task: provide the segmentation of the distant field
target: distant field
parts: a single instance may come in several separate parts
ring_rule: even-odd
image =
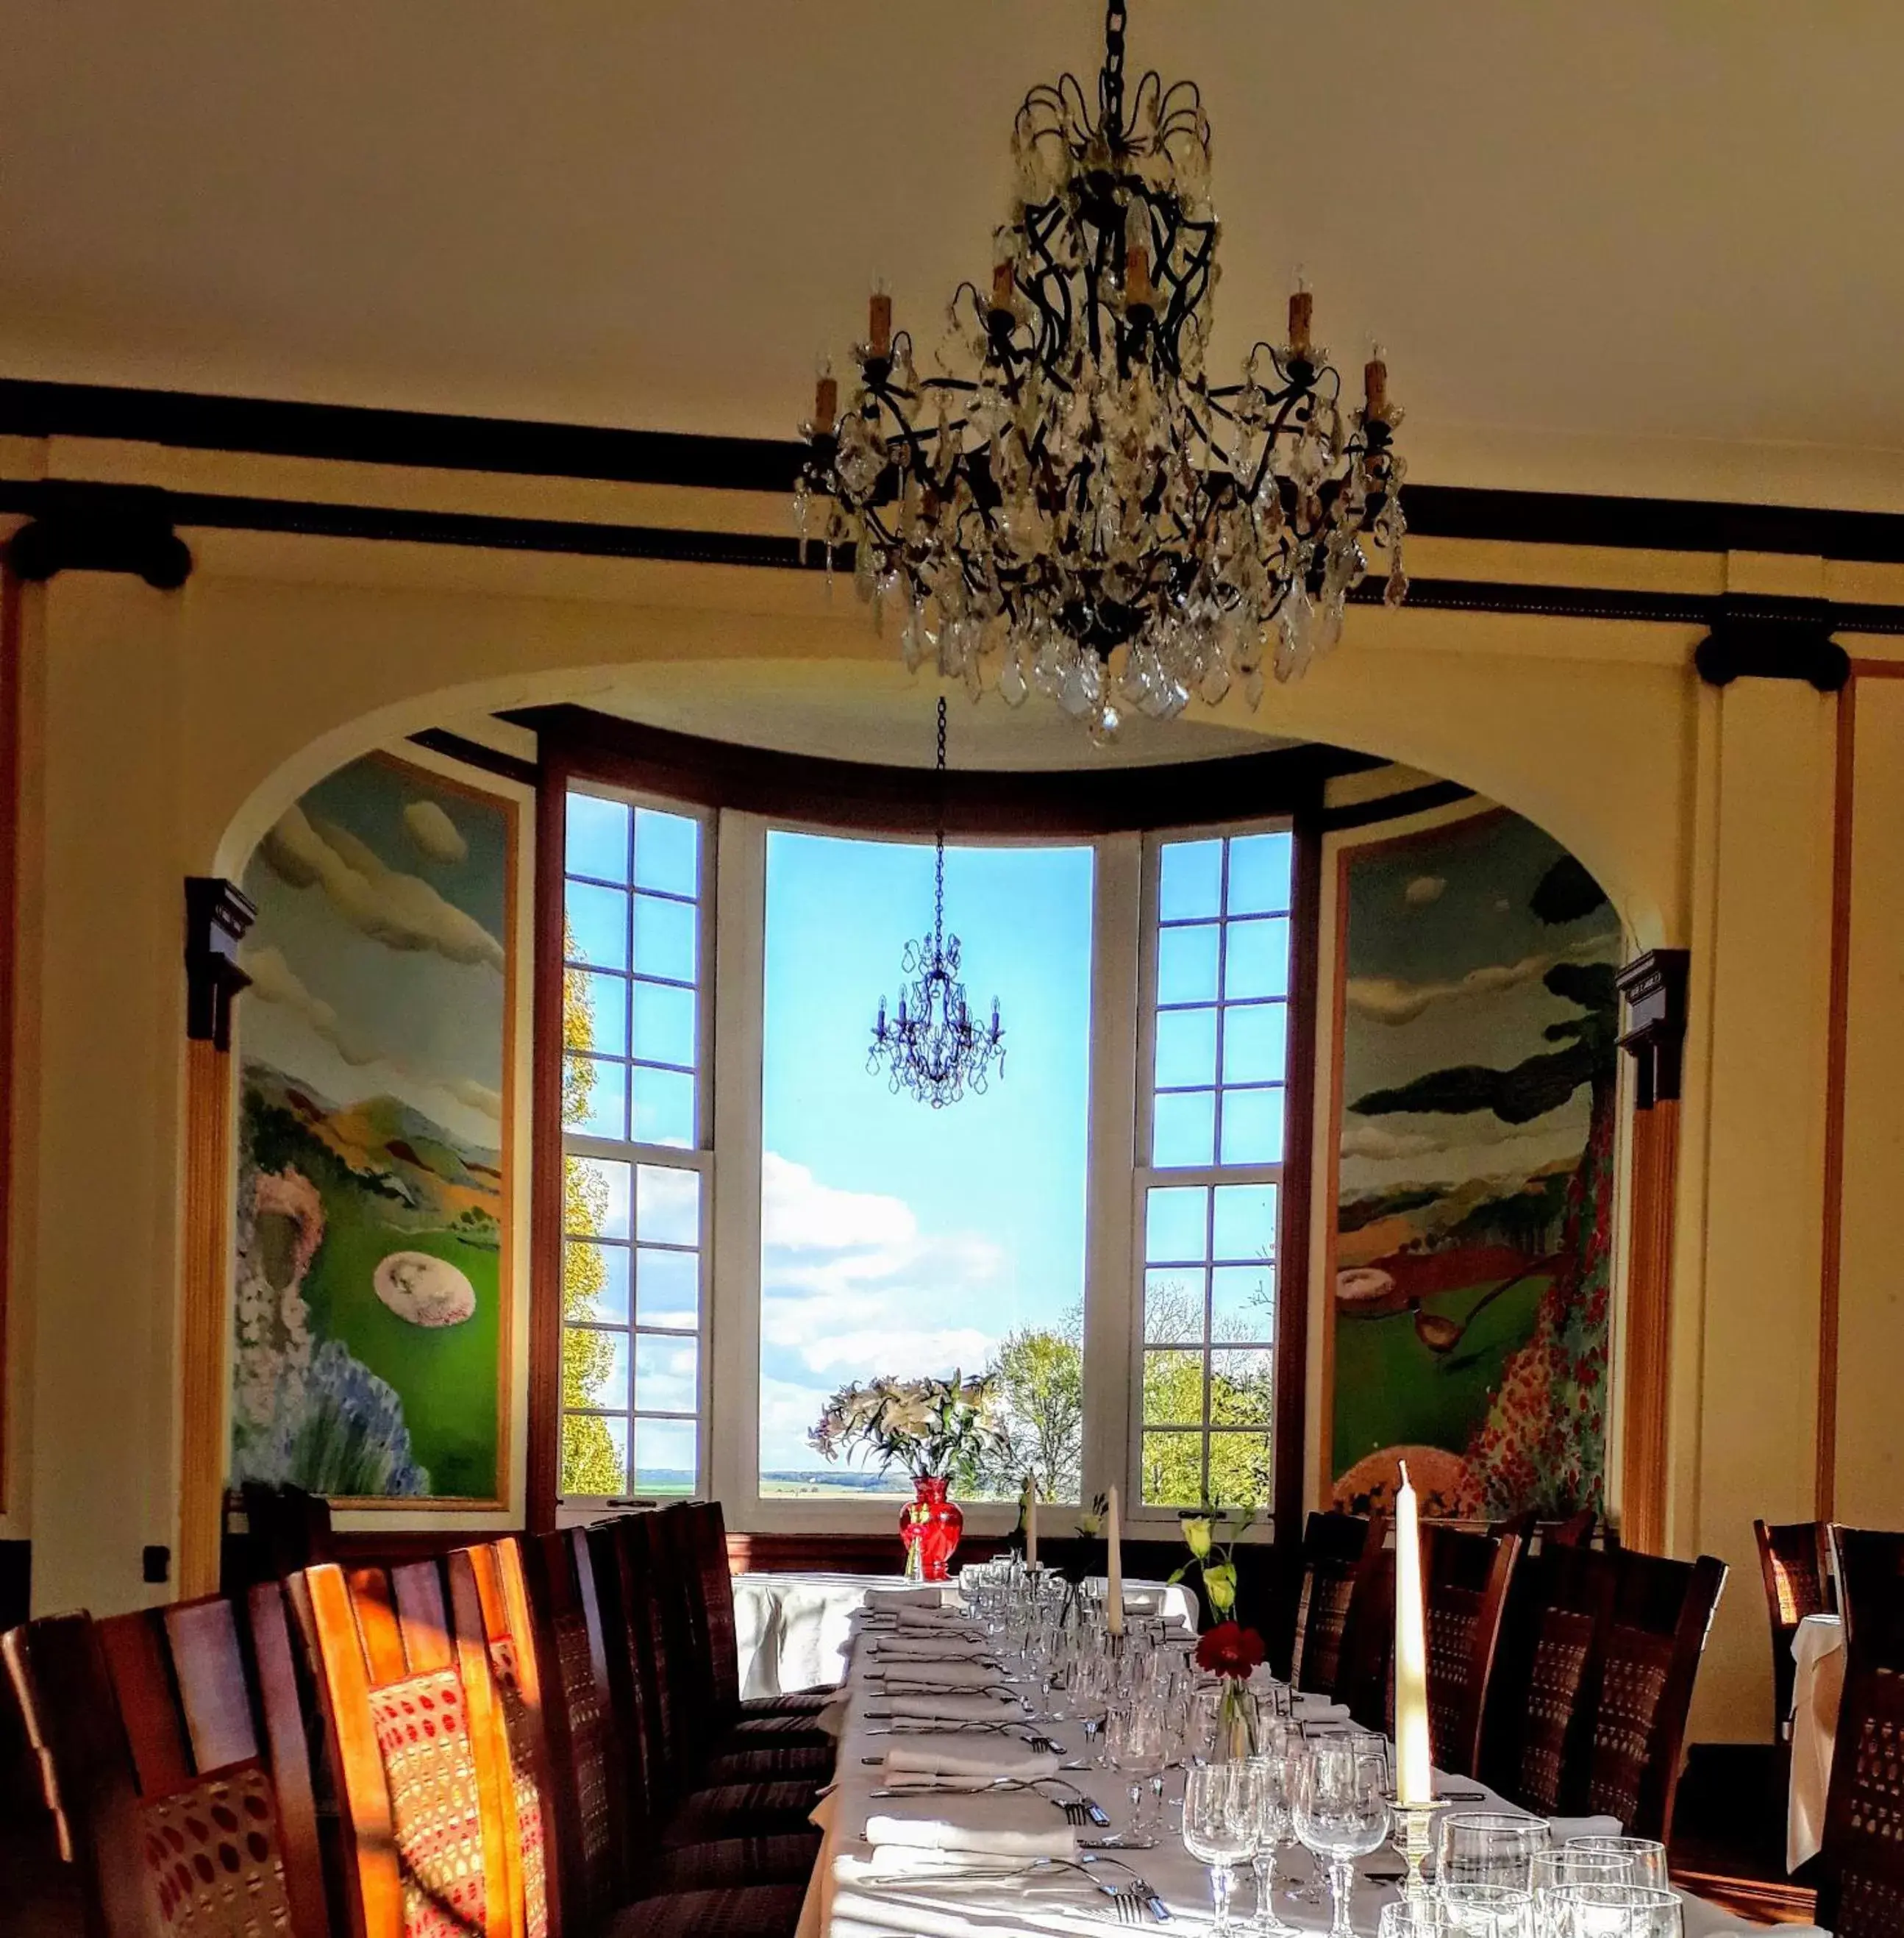
[[[762,1497],[848,1497],[885,1499],[897,1502],[912,1497],[912,1484],[906,1476],[832,1470],[764,1472],[760,1481]],[[954,1499],[965,1502],[1013,1499],[1016,1494],[954,1489]]]

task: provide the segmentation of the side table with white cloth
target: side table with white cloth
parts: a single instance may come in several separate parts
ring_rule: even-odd
[[[829,1715],[840,1733],[835,1783],[813,1813],[824,1836],[797,1938],[1103,1938],[1120,1922],[1207,1933],[1210,1897],[1207,1873],[1170,1830],[1148,1844],[1114,1847],[1131,1821],[1124,1774],[1086,1766],[1082,1724],[1038,1719],[1034,1733],[982,1633],[945,1611],[943,1627],[896,1612],[854,1618],[849,1675]],[[1394,1897],[1402,1867],[1386,1847],[1359,1861],[1351,1910],[1356,1932],[1373,1932],[1380,1905]],[[1108,1892],[1137,1879],[1163,1903],[1171,1923],[1113,1918]],[[1749,1927],[1735,1916],[1690,1896],[1684,1898],[1685,1938],[1710,1938]],[[1298,1928],[1322,1933],[1329,1921],[1328,1903],[1284,1898],[1277,1907]],[[1100,1827],[1075,1827],[1058,1805],[1083,1793],[1108,1820]],[[1512,1809],[1484,1787],[1462,1780],[1475,1808]],[[982,1686],[947,1669],[988,1665],[992,1678]],[[1606,1829],[1603,1821],[1555,1827],[1562,1836]]]
[[[839,1684],[844,1679],[852,1618],[864,1604],[869,1591],[919,1587],[901,1577],[821,1572],[746,1573],[734,1578],[733,1590],[741,1695],[746,1700]],[[1194,1632],[1198,1611],[1193,1593],[1180,1584],[1125,1579],[1125,1605],[1133,1612],[1154,1612],[1178,1619]]]
[[[1845,1633],[1840,1616],[1817,1613],[1801,1621],[1790,1646],[1796,1666],[1790,1736],[1791,1751],[1787,1833],[1787,1873],[1817,1855],[1822,1845],[1834,1745],[1846,1666]]]

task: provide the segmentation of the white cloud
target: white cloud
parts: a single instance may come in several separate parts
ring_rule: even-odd
[[[388,946],[403,951],[434,950],[454,962],[484,964],[500,971],[505,964],[502,944],[472,918],[451,904],[420,877],[391,869],[357,837],[331,822],[313,822],[294,804],[266,836],[260,852],[274,871],[293,887],[321,886],[334,910],[356,928]]]
[[[1364,1121],[1345,1125],[1339,1144],[1342,1158],[1391,1162],[1421,1157],[1443,1152],[1550,1138],[1571,1127],[1553,1113],[1525,1124],[1508,1124],[1485,1111],[1427,1120],[1432,1127],[1395,1128]]]
[[[363,1068],[381,1060],[381,1053],[376,1046],[344,1027],[333,1006],[314,995],[291,967],[280,949],[275,946],[246,946],[241,949],[240,965],[251,978],[251,998],[280,1004],[295,1012],[351,1067]]]
[[[1350,980],[1344,992],[1347,1007],[1359,1014],[1386,1024],[1398,1025],[1412,1022],[1435,1004],[1505,992],[1538,981],[1551,967],[1564,961],[1605,958],[1611,946],[1607,937],[1581,938],[1565,950],[1530,955],[1511,964],[1483,964],[1454,981],[1414,983],[1391,977],[1362,977]]]
[[[1406,885],[1404,892],[1404,901],[1411,907],[1426,907],[1438,901],[1445,892],[1447,884],[1445,878],[1423,874],[1411,879]]]
[[[406,830],[419,850],[431,860],[447,865],[459,864],[469,857],[468,843],[444,809],[433,800],[420,799],[408,803],[402,812]]]

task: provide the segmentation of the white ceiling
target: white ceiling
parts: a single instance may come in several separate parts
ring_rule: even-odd
[[[1101,13],[1089,0],[0,0],[0,373],[757,435],[789,435],[809,399],[815,351],[851,340],[876,269],[929,339],[952,284],[980,271],[1007,193],[1010,117],[1030,83],[1098,61]],[[1895,213],[1904,177],[1904,7],[1875,0],[1132,0],[1131,60],[1201,81],[1216,129],[1216,193],[1227,223],[1219,349],[1274,329],[1297,262],[1316,285],[1319,332],[1348,361],[1383,340],[1418,478],[1904,505],[1904,258]]]

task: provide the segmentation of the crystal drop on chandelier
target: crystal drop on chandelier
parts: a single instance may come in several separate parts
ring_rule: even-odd
[[[1172,718],[1195,697],[1216,705],[1234,685],[1254,707],[1267,667],[1279,681],[1298,677],[1340,637],[1346,605],[1371,570],[1364,538],[1385,555],[1386,603],[1406,595],[1398,424],[1379,348],[1366,364],[1362,408],[1344,407],[1341,378],[1310,337],[1313,301],[1305,288],[1291,297],[1285,340],[1253,346],[1236,383],[1214,382],[1206,367],[1220,227],[1210,202],[1210,127],[1196,85],[1145,73],[1126,98],[1124,5],[1113,0],[1095,111],[1075,75],[1031,90],[1018,113],[1011,142],[1018,179],[1013,220],[996,233],[988,288],[967,281],[953,295],[937,375],[918,375],[910,333],[894,330],[891,297],[876,293],[844,411],[835,378],[821,378],[796,502],[801,535],[852,552],[861,597],[903,600],[902,652],[910,668],[930,662],[976,697],[987,684],[1014,706],[1034,692],[1055,700],[1101,742],[1128,710]]]
[[[904,1091],[936,1109],[959,1101],[967,1091],[983,1094],[994,1073],[1002,1074],[1004,1053],[999,1004],[995,998],[988,1026],[973,1020],[960,975],[961,946],[958,937],[946,933],[944,924],[944,834],[942,813],[935,841],[934,924],[931,934],[905,946],[901,964],[903,983],[892,1016],[882,995],[867,1063],[869,1074],[885,1074],[894,1094]],[[937,771],[942,776],[946,767],[946,703],[942,695],[937,706]]]

